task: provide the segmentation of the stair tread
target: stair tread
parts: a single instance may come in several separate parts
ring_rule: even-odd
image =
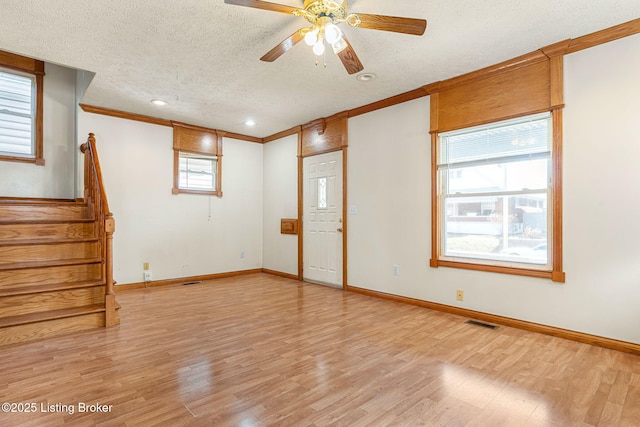
[[[81,289],[101,286],[105,285],[104,281],[98,280],[92,281],[84,281],[38,285],[22,286],[11,288],[0,289],[0,297],[34,294],[40,293],[51,292],[66,290]]]
[[[43,238],[31,239],[8,239],[0,240],[0,246],[19,246],[42,245],[54,245],[59,244],[80,243],[95,242],[99,240],[98,237],[88,237],[70,238],[42,237]]]
[[[105,306],[101,303],[92,305],[70,308],[46,311],[45,312],[33,313],[23,315],[11,316],[0,318],[0,328],[40,322],[89,314],[103,312],[105,311]]]
[[[79,258],[75,259],[50,260],[46,261],[35,261],[15,263],[0,264],[0,271],[25,269],[34,268],[41,268],[50,267],[65,266],[87,264],[93,264],[102,262],[102,258]]]
[[[32,220],[28,219],[20,220],[4,220],[0,219],[0,225],[35,224],[33,225],[54,224],[79,223],[88,223],[95,222],[95,218],[75,218],[73,219],[48,219]]]
[[[7,205],[24,205],[35,204],[40,205],[47,204],[74,205],[81,204],[79,205],[85,204],[83,199],[39,199],[23,198],[15,197],[17,198],[7,197],[0,197],[0,205],[4,204]]]

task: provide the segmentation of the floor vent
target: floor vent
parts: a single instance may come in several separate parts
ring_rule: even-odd
[[[198,284],[202,283],[202,281],[193,281],[191,282],[187,282],[182,284],[182,286]]]
[[[499,326],[489,324],[482,322],[474,320],[467,320],[465,323],[474,325],[490,329],[497,329],[498,327]]]

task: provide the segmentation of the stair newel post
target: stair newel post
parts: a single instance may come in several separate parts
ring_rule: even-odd
[[[90,133],[87,142],[80,147],[85,155],[85,192],[86,202],[91,212],[91,216],[95,218],[97,227],[96,231],[100,239],[101,251],[103,259],[102,268],[102,276],[105,281],[105,326],[112,326],[120,324],[120,320],[117,314],[118,307],[114,290],[113,267],[113,234],[115,230],[115,221],[109,208],[103,183],[102,174],[97,151],[95,134]]]
[[[106,236],[105,243],[105,282],[106,326],[113,326],[119,324],[119,320],[116,311],[117,310],[114,290],[113,269],[113,234],[115,231],[115,221],[111,212],[105,213],[104,226]]]
[[[92,185],[94,177],[92,171],[93,164],[92,163],[89,143],[88,142],[81,145],[81,151],[84,155],[84,192],[83,197],[85,202],[89,205],[91,204],[92,191],[93,185]]]

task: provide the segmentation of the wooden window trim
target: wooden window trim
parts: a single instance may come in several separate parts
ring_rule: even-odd
[[[216,190],[211,191],[209,190],[204,190],[184,189],[179,187],[179,160],[181,152],[186,153],[185,151],[174,149],[174,180],[172,194],[186,194],[205,195],[222,197],[221,182],[222,174],[221,172],[222,168],[221,155],[218,155],[216,161]],[[197,155],[202,153],[193,153]]]
[[[174,155],[174,164],[173,166],[174,174],[172,194],[187,194],[206,195],[222,197],[222,167],[223,145],[223,136],[225,132],[178,122],[172,122],[174,137],[173,145]],[[179,187],[179,160],[181,151],[183,153],[198,154],[208,156],[216,156],[216,189],[212,191],[208,190],[202,190],[184,189]]]
[[[487,94],[487,82],[492,83],[489,79],[478,79],[471,83],[464,81],[454,84],[441,82],[431,95],[431,195],[432,217],[431,230],[432,234],[430,267],[447,267],[550,279],[555,282],[565,282],[566,276],[563,271],[562,216],[563,194],[562,183],[563,85],[563,55],[546,57],[547,64],[536,73],[527,73],[526,66],[517,68],[503,73],[496,88],[522,84],[522,70],[539,95],[536,103],[523,105],[509,98],[509,92],[494,94],[495,99],[481,100],[479,109],[486,110],[483,106],[498,105],[503,106],[512,103],[511,108],[499,110],[500,117],[484,117],[478,122],[473,113],[465,117],[451,116],[458,113],[449,107],[449,116],[443,120],[443,111],[439,108],[442,101],[442,92],[466,86],[467,91],[472,84],[477,86],[470,88],[481,94]],[[538,113],[543,111],[550,111],[552,115],[552,190],[551,197],[552,219],[552,232],[550,238],[552,245],[551,270],[546,270],[501,266],[478,263],[468,263],[442,259],[441,229],[443,225],[439,199],[438,168],[439,133],[457,128],[470,127],[474,125],[500,121],[506,119]]]
[[[43,112],[44,104],[43,100],[44,90],[44,62],[30,58],[3,51],[0,51],[0,67],[34,75],[36,82],[36,103],[35,126],[35,147],[34,157],[4,156],[0,155],[0,161],[7,161],[27,163],[31,163],[40,166],[45,166],[44,154],[43,133]]]

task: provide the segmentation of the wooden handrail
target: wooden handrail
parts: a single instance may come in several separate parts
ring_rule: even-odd
[[[118,325],[119,321],[116,312],[116,307],[113,274],[113,234],[115,230],[115,221],[109,207],[103,181],[102,172],[97,151],[95,135],[90,132],[87,142],[81,145],[80,149],[84,156],[85,165],[84,184],[84,197],[85,201],[95,216],[98,226],[98,234],[101,244],[101,251],[104,262],[103,273],[105,280],[105,307],[106,311],[105,320],[106,326]]]
[[[104,187],[101,168],[99,158],[97,152],[96,145],[96,141],[94,133],[89,133],[89,136],[87,142],[81,145],[81,151],[86,154],[86,150],[89,150],[90,158],[93,165],[95,177],[99,188],[99,192],[103,209],[103,214],[109,214],[110,212],[107,199],[106,194]],[[86,176],[85,178],[85,184],[86,182]]]

